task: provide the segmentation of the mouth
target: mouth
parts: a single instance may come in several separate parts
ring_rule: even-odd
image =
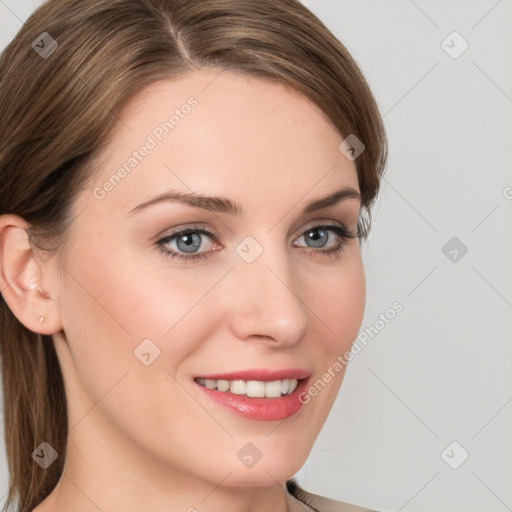
[[[207,375],[193,378],[200,390],[204,393],[214,402],[229,409],[231,412],[249,419],[268,421],[282,420],[295,414],[302,408],[303,404],[298,398],[301,391],[305,389],[311,373],[303,370],[283,370],[279,371],[265,370],[249,370],[251,371],[234,372],[227,374]]]
[[[253,398],[279,398],[283,396],[290,395],[298,387],[299,379],[289,379],[269,381],[269,382],[254,380],[232,380],[196,378],[195,381],[200,385],[212,390],[239,395],[244,395]]]

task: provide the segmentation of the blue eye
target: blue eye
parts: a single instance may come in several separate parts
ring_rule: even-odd
[[[176,243],[179,250],[187,253],[191,253],[197,251],[200,247],[202,242],[201,237],[198,233],[194,232],[184,232],[176,237]]]
[[[320,225],[307,229],[300,238],[304,238],[306,241],[309,253],[314,257],[321,256],[333,258],[339,257],[348,240],[358,238],[358,234],[351,231],[342,226],[336,225]],[[329,234],[333,234],[334,244],[331,248],[323,249],[328,243],[331,238]]]
[[[320,226],[309,230],[305,232],[304,236],[306,243],[310,242],[313,244],[308,247],[315,248],[322,248],[326,246],[329,239],[329,234],[335,232],[335,230],[331,228],[327,230],[326,226]]]
[[[218,243],[217,235],[205,229],[197,227],[193,227],[175,231],[156,243],[159,249],[167,256],[186,262],[191,262],[206,259],[215,249],[209,251],[197,252],[203,247],[203,237],[207,237]],[[304,237],[308,245],[306,246],[307,252],[314,256],[336,257],[340,254],[346,243],[350,239],[358,238],[358,234],[351,231],[340,225],[319,225],[305,230],[299,239]],[[328,249],[324,249],[332,238],[334,241],[334,246]],[[171,243],[175,243],[176,248],[168,248]],[[305,247],[301,245],[297,247]]]
[[[165,237],[157,242],[158,247],[169,257],[176,258],[187,261],[205,259],[209,253],[206,252],[197,252],[203,244],[202,236],[206,236],[216,241],[216,237],[213,233],[201,228],[188,228],[183,230],[179,230]],[[169,246],[172,242],[176,242],[176,249],[169,250]],[[184,254],[181,253],[182,250]]]

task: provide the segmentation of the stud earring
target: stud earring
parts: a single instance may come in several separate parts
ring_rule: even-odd
[[[39,323],[42,324],[45,320],[45,316],[41,315],[39,318]]]

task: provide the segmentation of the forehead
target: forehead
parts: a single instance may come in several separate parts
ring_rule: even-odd
[[[274,81],[227,71],[194,71],[178,79],[154,83],[142,90],[121,113],[106,150],[101,156],[101,165],[93,186],[108,189],[101,207],[128,209],[135,201],[147,199],[170,188],[232,196],[241,202],[245,198],[270,203],[285,192],[297,199],[311,190],[313,195],[321,195],[341,186],[350,186],[358,190],[355,163],[346,159],[338,149],[342,137],[320,109],[313,103],[292,89]]]

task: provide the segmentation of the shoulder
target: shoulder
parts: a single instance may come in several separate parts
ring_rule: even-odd
[[[318,512],[377,512],[366,508],[342,502],[311,493],[306,491],[300,487],[294,478],[286,482],[287,491],[298,500],[304,503]]]

